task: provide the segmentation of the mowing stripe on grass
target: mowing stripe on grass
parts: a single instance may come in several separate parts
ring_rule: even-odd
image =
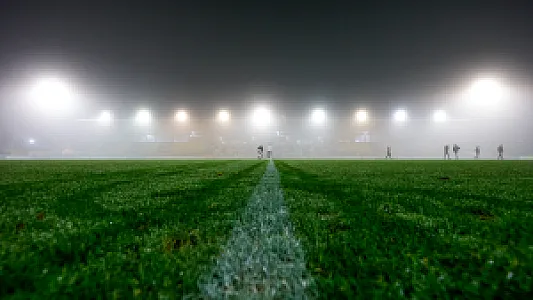
[[[241,218],[237,221],[230,238],[222,254],[217,260],[216,264],[209,274],[199,279],[199,288],[204,297],[214,299],[236,298],[241,299],[269,299],[273,298],[294,299],[305,299],[314,296],[312,292],[313,281],[306,269],[303,249],[293,234],[293,230],[283,198],[278,171],[272,161],[268,165],[265,174],[255,189]]]

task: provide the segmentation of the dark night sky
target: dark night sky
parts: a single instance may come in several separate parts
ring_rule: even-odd
[[[253,86],[267,86],[295,102],[316,97],[359,98],[386,98],[395,95],[410,95],[432,91],[454,83],[455,76],[467,76],[475,68],[502,69],[524,74],[533,68],[533,5],[515,1],[348,1],[344,2],[328,1],[313,4],[309,1],[218,1],[214,3],[198,1],[30,1],[0,0],[0,81],[11,82],[42,70],[62,70],[82,83],[89,93],[111,101],[125,101],[150,97],[164,101],[178,97],[216,103],[243,98],[254,90]]]

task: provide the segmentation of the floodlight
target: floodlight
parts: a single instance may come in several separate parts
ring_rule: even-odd
[[[218,120],[223,123],[225,123],[229,121],[230,119],[230,114],[229,112],[225,110],[220,110],[218,114]]]
[[[434,122],[439,123],[441,123],[446,122],[447,118],[447,115],[445,111],[441,110],[438,110],[434,112],[433,117]]]
[[[313,111],[311,115],[311,120],[313,124],[320,125],[324,124],[326,120],[326,112],[322,109],[317,109]]]
[[[37,83],[31,91],[31,97],[34,103],[41,109],[47,111],[63,111],[69,109],[72,103],[73,94],[69,85],[62,81],[58,79],[54,78],[50,78],[46,79],[43,79]]]
[[[368,120],[368,112],[365,110],[360,110],[356,112],[355,116],[356,122],[362,124],[362,123],[366,123]]]
[[[147,110],[139,110],[136,115],[135,120],[138,125],[142,125],[145,126],[150,124],[151,122],[151,113]]]
[[[102,111],[99,116],[98,121],[101,125],[106,126],[110,125],[111,124],[113,120],[113,116],[111,112],[109,111]]]
[[[185,111],[177,111],[175,115],[175,120],[181,123],[183,123],[187,121],[188,119],[188,113]]]
[[[398,122],[405,122],[407,119],[407,114],[405,110],[399,110],[394,113],[394,120]]]
[[[502,87],[499,82],[494,79],[488,78],[483,78],[485,79],[480,79],[474,82],[471,87],[469,92],[470,100],[479,105],[493,105],[501,99],[503,92]]]
[[[35,140],[32,138],[31,137],[28,141],[28,142],[30,145],[34,145],[35,144]]]
[[[270,110],[267,109],[263,107],[259,108],[257,108],[254,112],[253,117],[253,121],[254,125],[259,126],[265,126],[270,124],[272,118]]]

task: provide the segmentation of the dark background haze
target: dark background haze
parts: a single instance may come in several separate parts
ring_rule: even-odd
[[[35,118],[15,124],[12,118],[19,116],[12,108],[12,103],[20,100],[20,90],[28,89],[36,78],[52,74],[69,80],[83,96],[85,108],[77,117],[90,118],[103,108],[114,110],[117,118],[129,118],[140,106],[152,109],[158,119],[171,118],[175,109],[184,108],[191,112],[191,118],[206,119],[221,107],[229,109],[234,117],[246,117],[256,103],[268,103],[273,109],[298,123],[316,104],[326,108],[335,120],[349,119],[357,107],[366,107],[374,119],[389,119],[392,111],[400,107],[407,109],[412,119],[429,119],[432,109],[460,101],[457,95],[469,85],[476,76],[485,74],[496,75],[514,90],[513,102],[494,119],[482,118],[469,125],[457,122],[448,126],[447,138],[419,124],[403,135],[416,143],[419,129],[419,148],[433,136],[432,142],[453,142],[449,136],[456,135],[465,142],[485,134],[484,141],[494,149],[500,141],[519,143],[520,153],[530,153],[533,147],[530,136],[532,104],[531,93],[533,66],[533,4],[528,1],[226,1],[0,1],[0,95],[1,105],[0,140],[6,144],[13,139],[27,139]],[[384,143],[396,134],[383,124],[374,129]],[[459,109],[455,115],[462,119],[465,112]]]

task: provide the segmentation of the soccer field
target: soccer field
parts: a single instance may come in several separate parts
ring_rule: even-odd
[[[313,278],[312,294],[321,298],[423,298],[484,297],[521,298],[533,295],[533,161],[331,161],[275,160],[289,217],[305,254],[306,268]],[[267,169],[267,162],[254,160],[224,161],[0,161],[0,298],[149,298],[172,299],[199,295],[199,278],[210,271],[224,251],[236,223],[243,215],[253,193]]]
[[[277,165],[297,235],[304,245],[308,267],[317,281],[321,298],[353,298],[371,299],[375,296],[394,299],[404,297],[420,299],[465,297],[472,298],[492,298],[499,297],[515,299],[533,295],[533,207],[533,162],[510,161],[279,161]]]

